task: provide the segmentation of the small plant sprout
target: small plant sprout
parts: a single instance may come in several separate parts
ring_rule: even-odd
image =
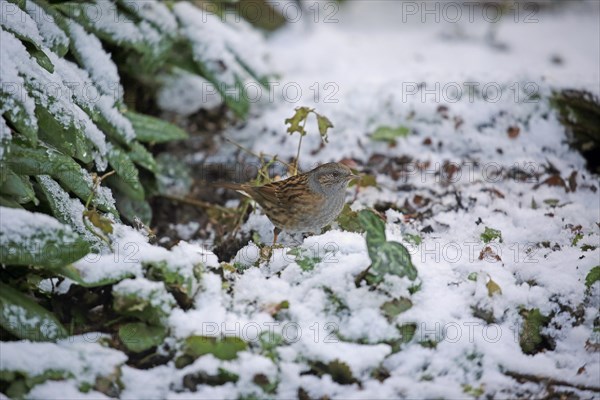
[[[324,144],[328,143],[328,137],[327,132],[329,128],[333,128],[333,125],[328,118],[318,113],[314,109],[307,107],[299,107],[295,109],[295,113],[292,117],[285,120],[285,124],[289,124],[287,131],[288,133],[293,134],[297,131],[300,135],[296,158],[292,165],[291,176],[297,175],[298,169],[299,159],[302,141],[303,138],[307,133],[305,129],[308,117],[311,113],[315,115],[317,119],[317,123],[320,135]]]

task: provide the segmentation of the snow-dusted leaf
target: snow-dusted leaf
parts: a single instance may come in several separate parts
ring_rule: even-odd
[[[168,290],[172,293],[176,294],[178,298],[186,304],[191,305],[193,301],[193,297],[198,289],[201,275],[201,265],[195,265],[190,274],[188,269],[183,270],[180,266],[173,265],[165,260],[142,263],[146,271],[146,277],[152,280],[164,282]]]
[[[39,105],[36,109],[36,113],[39,123],[39,130],[38,134],[40,138],[60,151],[65,154],[86,163],[90,163],[93,159],[93,151],[92,144],[79,128],[73,124],[69,124],[65,129],[64,125],[45,107]]]
[[[12,394],[19,391],[14,386],[23,388],[27,398],[36,398],[28,392],[32,387],[50,380],[56,384],[53,391],[54,395],[46,393],[41,395],[37,398],[86,398],[86,393],[82,393],[76,390],[70,390],[65,395],[65,389],[69,388],[69,383],[63,379],[73,379],[83,392],[85,388],[98,387],[99,382],[105,382],[111,387],[118,387],[120,372],[120,366],[127,360],[127,356],[120,351],[103,346],[106,337],[97,332],[93,332],[89,335],[81,336],[72,336],[66,340],[61,340],[56,343],[34,343],[27,341],[2,342],[2,363],[0,367],[0,373],[4,377],[11,376],[11,386],[7,389],[12,391],[10,397],[15,398]],[[98,398],[98,392],[87,393],[94,398]]]
[[[3,116],[0,115],[0,164],[10,149],[10,144],[12,137],[11,130]],[[0,177],[0,184],[2,181],[2,177]],[[1,104],[0,107],[1,109]]]
[[[109,177],[109,182],[118,186],[119,189],[135,200],[144,200],[145,195],[144,190],[139,179],[139,172],[125,151],[116,146],[112,146],[108,152],[108,160],[109,164],[116,172],[116,176]]]
[[[33,341],[53,341],[67,336],[67,331],[60,322],[53,314],[19,291],[3,283],[0,283],[0,325],[4,329],[20,339],[27,339]]]
[[[17,131],[26,137],[31,143],[35,143],[37,139],[37,119],[35,115],[35,104],[33,99],[24,88],[25,84],[24,79],[19,74],[16,63],[21,62],[29,62],[29,57],[21,43],[10,33],[0,30],[0,41],[2,44],[2,57],[0,57],[0,114],[15,127]],[[19,53],[26,58],[20,59],[16,53]],[[23,51],[19,51],[19,46]],[[5,128],[1,128],[6,132]]]
[[[61,15],[54,11],[50,5],[44,0],[28,0],[23,2],[24,9],[36,23],[44,44],[47,47],[62,58],[67,52],[69,47],[69,39],[62,29],[62,25]]]
[[[104,243],[95,235],[90,232],[86,227],[83,221],[83,215],[85,208],[83,204],[79,199],[70,197],[68,193],[53,179],[47,175],[37,175],[36,179],[52,211],[53,216],[63,223],[72,227],[74,231],[81,235],[83,239],[95,248],[99,249],[104,247]]]
[[[402,298],[397,298],[386,302],[382,304],[380,308],[385,317],[391,322],[400,314],[405,311],[406,311],[412,307],[412,303],[408,298],[400,297]]]
[[[149,23],[145,21],[136,22],[122,12],[116,3],[106,0],[98,0],[88,3],[67,2],[58,4],[55,7],[67,16],[72,18],[103,40],[121,47],[131,49],[145,56],[150,60],[160,57],[168,48],[170,44],[163,35]]]
[[[496,229],[490,228],[486,226],[483,233],[479,236],[484,243],[488,243],[494,240],[498,239],[498,240],[501,244],[503,241],[502,235],[501,231]]]
[[[162,282],[154,282],[141,278],[135,279],[126,279],[113,286],[113,309],[119,314],[137,318],[145,322],[155,325],[161,325],[169,315],[171,310],[176,304],[175,300],[171,294],[167,292]]]
[[[49,175],[61,183],[62,186],[71,191],[83,201],[87,201],[88,197],[92,194],[93,182],[90,174],[71,158],[51,148],[40,145],[36,150],[18,145],[13,145],[11,149],[11,157],[6,161],[12,170],[19,174],[28,175]],[[114,206],[114,201],[110,194],[100,188],[93,197],[92,204],[97,206],[102,210],[118,215]]]
[[[0,233],[0,263],[10,265],[32,265],[50,268],[58,268],[80,259],[89,252],[89,245],[67,225],[63,225],[55,219],[44,214],[34,213],[24,210],[0,207],[0,213],[2,217],[2,229]]]
[[[70,39],[70,49],[79,65],[86,70],[89,75],[102,94],[113,98],[117,102],[122,102],[123,98],[123,89],[121,85],[117,67],[113,61],[110,54],[105,51],[99,39],[95,36],[86,32],[84,28],[72,20],[66,22],[68,32]]]
[[[130,122],[121,112],[116,106],[111,98],[107,96],[101,96],[95,104],[95,109],[97,112],[92,117],[94,122],[110,137],[114,140],[123,145],[129,145],[135,138],[135,132]]]
[[[147,21],[163,33],[169,36],[175,36],[177,33],[177,20],[166,5],[160,2],[154,2],[143,0],[118,0],[119,4],[127,10],[139,18]]]
[[[244,92],[245,81],[252,80],[264,84],[265,80],[260,75],[257,59],[249,54],[248,49],[252,47],[252,53],[260,54],[260,43],[249,34],[239,32],[232,26],[224,23],[216,16],[211,13],[206,13],[186,2],[178,2],[173,6],[173,11],[180,23],[180,32],[190,43],[194,61],[201,75],[211,82],[223,97],[227,105],[238,115],[243,117],[247,114],[250,104]],[[255,43],[256,47],[250,46],[251,42]]]
[[[124,114],[131,123],[135,132],[135,135],[138,140],[142,142],[159,143],[170,141],[186,139],[189,135],[187,133],[178,127],[163,120],[143,114],[136,113],[132,111],[127,111]]]
[[[180,68],[173,66],[166,72],[158,76],[158,80],[161,85],[156,95],[156,102],[158,107],[162,110],[172,112],[184,116],[188,116],[193,114],[202,109],[212,110],[223,104],[223,99],[212,83],[211,83],[203,77]]]
[[[31,56],[35,58],[38,64],[52,74],[54,69],[53,65],[45,51],[43,40],[38,30],[36,23],[26,12],[19,8],[17,4],[11,3],[5,0],[0,0],[0,7],[3,11],[3,15],[0,19],[0,25],[3,29],[15,35],[23,44]]]
[[[519,343],[523,352],[526,354],[534,354],[540,351],[544,338],[541,333],[542,328],[547,325],[550,320],[550,318],[542,314],[538,308],[528,310],[522,310],[521,314],[523,318],[523,326],[520,334]]]

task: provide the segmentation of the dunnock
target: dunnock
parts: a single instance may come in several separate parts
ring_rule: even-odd
[[[340,163],[326,163],[308,172],[291,177],[287,179],[259,186],[253,186],[246,184],[219,184],[219,186],[243,192],[257,202],[262,208],[274,226],[274,244],[277,240],[278,235],[282,230],[290,233],[307,232],[320,232],[321,228],[332,222],[340,213],[344,205],[345,191],[350,180],[357,178],[348,167]]]

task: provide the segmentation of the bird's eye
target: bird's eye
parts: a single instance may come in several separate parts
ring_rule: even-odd
[[[339,176],[339,173],[337,172],[333,172],[332,175],[335,179],[336,178]]]

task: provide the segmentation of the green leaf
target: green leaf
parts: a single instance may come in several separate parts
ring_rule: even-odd
[[[2,172],[5,174],[5,180],[0,186],[0,193],[3,195],[12,197],[18,204],[24,204],[32,202],[36,205],[40,204],[37,198],[36,198],[34,190],[28,176],[18,175],[8,169]]]
[[[373,284],[377,284],[384,280],[386,274],[396,275],[402,277],[406,276],[411,280],[417,279],[417,271],[412,263],[410,254],[405,246],[397,242],[387,242],[385,236],[385,224],[375,213],[369,210],[361,210],[359,213],[359,220],[366,232],[366,237],[368,252],[372,263],[368,270],[367,281]]]
[[[330,120],[326,117],[320,114],[316,113],[319,132],[324,143],[328,143],[328,138],[327,133],[329,128],[333,128],[334,127]]]
[[[337,222],[341,229],[352,232],[364,232],[364,229],[360,223],[357,212],[351,210],[350,206],[348,204],[344,204],[344,206],[341,212],[337,218]]]
[[[390,323],[400,314],[406,311],[412,307],[412,302],[406,298],[402,297],[398,298],[386,302],[382,304],[380,308],[383,314]]]
[[[34,3],[41,8],[41,12],[33,8],[31,11],[32,17],[36,22],[39,30],[47,46],[59,57],[64,57],[69,49],[69,39],[65,32],[65,26],[64,17],[56,11],[44,0],[28,0],[24,5],[26,9],[31,8],[30,3]],[[57,32],[50,32],[46,35],[44,35],[44,31],[41,25],[45,23],[53,24]]]
[[[123,271],[118,271],[117,273],[113,273],[108,276],[95,280],[84,279],[79,269],[78,269],[72,265],[67,265],[53,270],[58,274],[59,274],[76,282],[78,285],[89,288],[111,285],[119,282],[125,279],[134,277],[133,272]]]
[[[406,241],[411,243],[417,246],[421,244],[422,243],[422,239],[420,235],[416,234],[412,234],[406,233],[403,235]]]
[[[520,333],[520,346],[524,354],[534,354],[538,352],[544,340],[541,334],[541,329],[548,324],[550,318],[540,313],[539,309],[526,310],[522,310],[520,313],[524,319],[523,327]]]
[[[54,341],[67,336],[67,332],[58,319],[50,312],[19,291],[3,283],[0,283],[0,325],[4,329],[20,339],[26,339],[34,341]]]
[[[301,135],[304,136],[306,133],[304,126],[300,126],[301,123],[305,124],[309,113],[313,111],[313,109],[306,107],[298,107],[295,109],[295,113],[292,117],[285,120],[285,124],[289,124],[291,125],[287,128],[287,132],[291,134],[297,132]]]
[[[52,5],[67,17],[74,19],[101,39],[120,48],[132,50],[142,56],[140,63],[157,63],[164,57],[164,53],[170,49],[170,41],[165,35],[161,35],[156,29],[149,25],[140,25],[126,15],[117,7],[110,2],[94,2],[95,7],[90,10],[90,5],[86,3],[70,2],[62,2]],[[123,24],[128,29],[122,29]],[[159,42],[154,42],[157,37]]]
[[[202,265],[195,265],[193,269],[192,273],[184,275],[181,269],[163,260],[159,261],[145,262],[141,265],[147,270],[145,276],[149,279],[155,281],[164,282],[168,290],[178,298],[179,302],[191,306],[193,302],[193,297],[199,288],[202,271]]]
[[[197,358],[207,354],[211,354],[221,360],[232,360],[237,358],[237,353],[247,349],[247,344],[241,339],[237,337],[226,337],[220,338],[204,336],[191,336],[185,339],[183,351],[185,355],[195,358]]]
[[[32,31],[27,29],[13,29],[10,23],[7,23],[8,18],[12,17],[3,16],[0,20],[0,24],[4,30],[10,32],[21,41],[28,52],[37,62],[42,67],[52,74],[54,71],[54,66],[47,55],[43,52],[43,43],[37,41],[39,37],[34,36]],[[25,23],[28,22],[35,23],[27,13],[19,9],[19,13],[14,15],[16,16],[11,19],[17,19],[17,24],[22,24],[26,26]],[[7,11],[4,4],[3,7],[3,12]],[[19,3],[24,5],[24,3],[18,2]]]
[[[81,129],[76,126],[74,120],[70,119],[66,128],[60,116],[55,113],[50,112],[48,107],[38,105],[36,108],[36,115],[38,119],[39,129],[38,135],[42,140],[51,145],[61,152],[79,160],[86,164],[93,160],[93,150],[91,142],[86,137]]]
[[[119,314],[137,318],[152,325],[161,325],[168,316],[176,303],[172,295],[167,292],[163,284],[151,282],[140,278],[131,280],[124,280],[113,287],[113,310]]]
[[[177,126],[160,119],[131,111],[126,111],[124,114],[127,119],[131,122],[135,132],[137,140],[141,142],[160,143],[177,140],[182,140],[188,138],[188,134]]]
[[[596,282],[600,280],[600,265],[596,266],[590,270],[585,279],[585,284],[587,288],[589,288]]]
[[[117,176],[112,176],[108,178],[109,184],[117,186],[121,190],[129,197],[135,200],[144,200],[145,197],[143,188],[139,180],[139,172],[125,151],[114,145],[107,153],[109,165],[116,171]]]
[[[314,267],[322,260],[318,257],[310,256],[308,251],[302,248],[296,248],[291,250],[286,254],[295,256],[294,262],[304,271],[310,271],[314,269]]]
[[[135,200],[125,195],[119,193],[115,193],[116,203],[117,208],[122,218],[132,224],[136,223],[136,218],[146,225],[150,225],[152,217],[152,210],[148,202],[144,200]]]
[[[0,118],[3,118],[14,126],[18,132],[26,138],[30,144],[35,145],[37,141],[38,124],[35,115],[35,110],[28,110],[25,101],[29,100],[33,101],[23,89],[20,83],[3,82],[0,86],[0,109],[5,110],[4,113]],[[7,125],[3,123],[0,127],[0,129],[9,129]],[[1,136],[7,137],[5,133]]]
[[[371,136],[371,139],[375,141],[384,141],[390,143],[396,143],[396,139],[401,138],[407,137],[410,133],[410,129],[404,126],[400,126],[396,128],[394,128],[387,126],[379,126]]]
[[[18,174],[27,175],[49,175],[60,182],[62,186],[71,191],[83,201],[87,201],[88,197],[92,194],[93,183],[91,178],[81,166],[71,158],[51,148],[39,144],[36,149],[27,148],[13,143],[11,150],[11,154],[7,161],[7,165]],[[95,195],[92,204],[98,206],[101,210],[113,213],[118,215],[113,205],[109,203],[107,199]]]
[[[138,142],[133,142],[130,146],[129,158],[136,164],[140,166],[153,173],[156,173],[158,168],[156,161],[151,153],[142,145]]]
[[[2,214],[3,222],[10,221],[0,232],[0,264],[17,265],[34,265],[52,269],[61,267],[80,259],[89,252],[89,245],[69,227],[60,223],[53,218],[43,214],[33,213],[23,210],[2,208],[0,210]]]
[[[142,352],[157,346],[163,343],[167,333],[165,328],[161,326],[155,326],[140,322],[136,322],[132,323],[128,323],[120,326],[118,332],[119,338],[121,342],[129,351],[136,353]]]
[[[379,245],[383,244],[386,240],[385,231],[385,225],[383,221],[372,211],[368,210],[361,210],[358,214],[360,223],[363,228],[367,233],[366,239],[368,246],[374,249]]]
[[[24,41],[23,43],[28,52],[36,61],[40,66],[52,74],[54,71],[54,66],[49,58],[43,50],[41,46],[36,43],[32,41]],[[24,38],[20,37],[21,41]],[[20,35],[15,35],[18,37]]]
[[[480,235],[481,239],[484,243],[488,243],[496,239],[498,239],[501,244],[503,241],[501,231],[486,226],[484,232]]]
[[[12,208],[23,209],[23,207],[18,203],[12,199],[0,195],[0,206],[5,207]]]

